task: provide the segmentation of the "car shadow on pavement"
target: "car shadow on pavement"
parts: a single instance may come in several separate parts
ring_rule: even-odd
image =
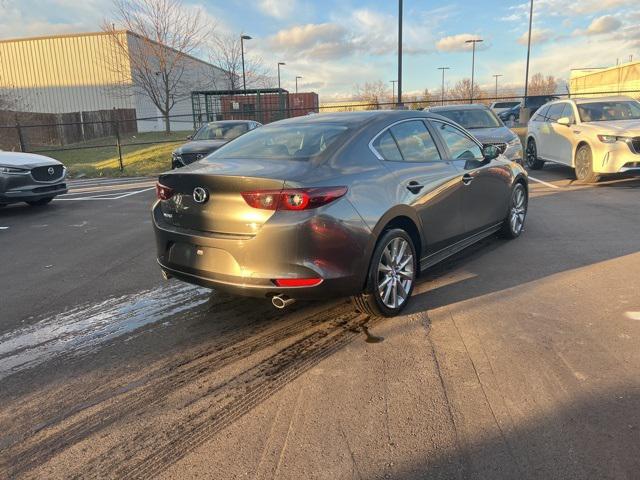
[[[399,472],[385,477],[398,480],[437,479],[490,479],[494,480],[533,479],[624,479],[638,478],[640,470],[640,391],[638,385],[615,388],[603,386],[597,392],[587,393],[582,398],[568,402],[560,407],[532,417],[524,424],[500,426],[500,435],[474,440],[459,434],[457,451],[449,451],[436,458],[416,459],[414,463],[398,466]]]

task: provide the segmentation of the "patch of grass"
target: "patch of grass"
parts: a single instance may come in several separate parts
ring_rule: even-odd
[[[71,177],[76,177],[80,175],[89,177],[146,176],[153,176],[171,168],[171,152],[179,145],[187,141],[186,137],[190,132],[173,132],[169,135],[159,132],[146,132],[121,138],[121,143],[124,171],[120,170],[115,137],[100,138],[78,144],[68,145],[61,151],[43,151],[42,154],[56,159],[65,164]]]

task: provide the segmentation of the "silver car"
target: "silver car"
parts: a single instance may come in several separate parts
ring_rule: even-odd
[[[246,133],[198,162],[159,176],[156,201],[152,213],[157,246],[157,260],[165,276],[242,295],[267,297],[280,309],[298,299],[351,296],[358,310],[375,315],[394,316],[406,306],[419,272],[497,231],[511,239],[521,235],[527,210],[528,186],[525,169],[501,156],[495,146],[484,146],[458,125],[444,117],[427,112],[405,111],[373,111],[313,115],[280,121]]]
[[[66,176],[66,169],[62,163],[54,159],[40,155],[28,153],[0,151],[0,207],[14,203],[25,202],[33,206],[41,206],[47,204],[57,195],[67,193]]]
[[[497,146],[500,151],[504,156],[513,161],[519,163],[523,163],[523,149],[519,137],[501,121],[495,113],[489,108],[481,104],[464,104],[460,105],[450,105],[430,108],[429,111],[442,115],[457,123],[473,134],[479,141],[486,145],[490,144]]]

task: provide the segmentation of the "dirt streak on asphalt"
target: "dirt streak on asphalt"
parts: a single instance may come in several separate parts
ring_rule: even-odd
[[[263,322],[266,312],[254,312],[256,322],[249,322],[248,326],[217,339],[204,349],[194,350],[170,363],[145,371],[136,378],[114,380],[85,395],[63,390],[58,398],[36,397],[0,418],[5,431],[14,432],[1,448],[0,474],[12,478],[20,476],[41,476],[39,468],[60,454],[64,459],[55,465],[65,465],[64,458],[80,448],[85,462],[75,462],[73,471],[56,472],[53,476],[74,476],[78,478],[150,478],[201,444],[322,359],[362,333],[358,327],[368,319],[353,312],[349,305],[342,304],[310,315],[293,313],[276,323]],[[232,316],[249,314],[235,304],[214,307],[217,316]],[[22,420],[34,426],[26,435],[17,433]],[[250,357],[249,367],[237,373],[232,367]],[[42,412],[63,412],[48,416]],[[92,442],[93,437],[100,437],[100,442]],[[41,418],[32,418],[36,411]]]

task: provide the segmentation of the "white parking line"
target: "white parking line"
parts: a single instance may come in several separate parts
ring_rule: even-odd
[[[539,183],[549,187],[551,188],[560,189],[560,187],[556,185],[546,182],[531,176],[527,177],[531,180]]]
[[[62,201],[73,201],[96,200],[117,200],[137,194],[141,193],[155,189],[156,186],[152,187],[122,194],[119,192],[114,193],[100,194],[91,196],[68,198],[63,198],[57,197],[53,200]]]

